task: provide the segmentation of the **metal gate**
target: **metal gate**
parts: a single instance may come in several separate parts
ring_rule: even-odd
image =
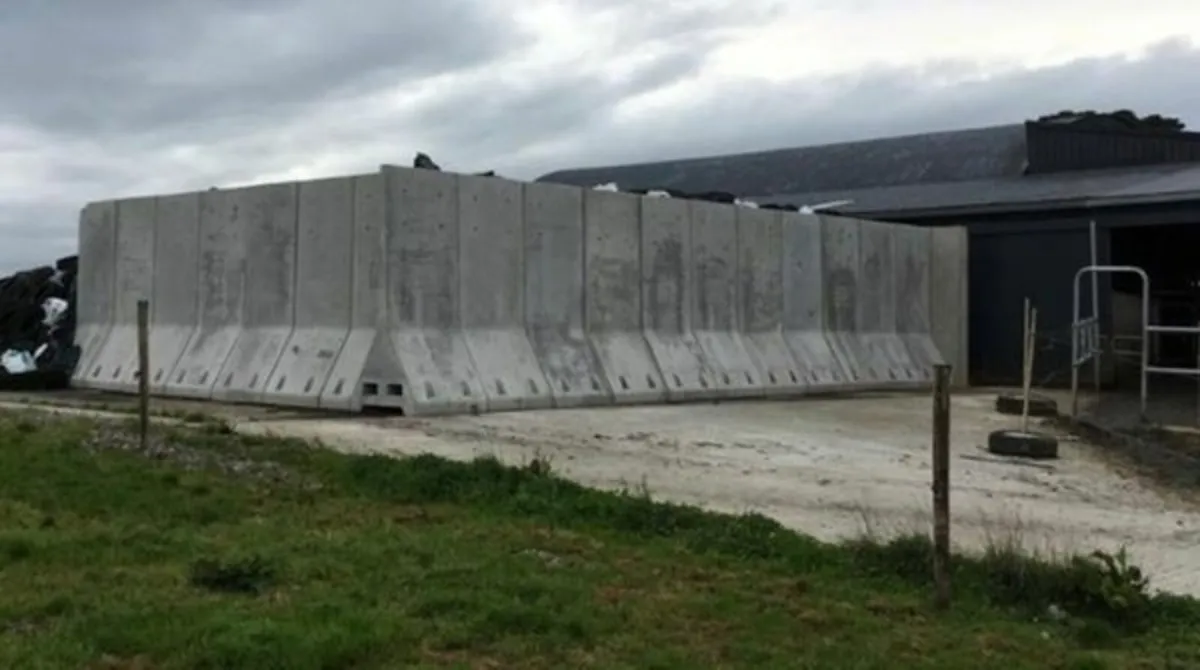
[[[1095,277],[1100,274],[1134,274],[1141,278],[1142,288],[1140,366],[1140,418],[1146,421],[1148,394],[1148,375],[1153,374],[1200,377],[1200,362],[1193,368],[1158,367],[1150,365],[1150,348],[1151,334],[1162,333],[1200,335],[1200,326],[1174,326],[1150,324],[1150,280],[1142,268],[1134,266],[1110,266],[1092,264],[1079,269],[1075,275],[1073,295],[1073,317],[1071,331],[1072,350],[1071,401],[1071,414],[1075,417],[1078,413],[1079,372],[1081,368],[1091,361],[1093,366],[1096,391],[1100,391],[1100,377],[1103,337],[1100,329],[1099,314]],[[1080,294],[1081,279],[1086,275],[1093,275],[1092,315],[1081,317]]]

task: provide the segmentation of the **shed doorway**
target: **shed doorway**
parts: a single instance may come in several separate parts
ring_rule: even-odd
[[[1138,266],[1146,272],[1150,281],[1150,322],[1155,325],[1196,326],[1200,323],[1200,223],[1192,225],[1157,225],[1110,228],[1110,256],[1112,264]],[[1115,381],[1119,388],[1137,388],[1141,339],[1142,302],[1140,280],[1135,276],[1122,273],[1112,276],[1112,339],[1109,346],[1116,360]],[[1198,368],[1200,337],[1190,334],[1154,333],[1147,344],[1152,367]],[[1195,393],[1196,379],[1158,376],[1151,381],[1154,387],[1185,386]]]

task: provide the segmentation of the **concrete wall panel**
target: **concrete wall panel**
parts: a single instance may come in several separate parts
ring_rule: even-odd
[[[652,403],[666,399],[662,376],[642,333],[640,234],[640,197],[626,193],[586,190],[584,194],[585,265],[585,330],[617,403]]]
[[[692,304],[692,325],[696,338],[717,378],[712,383],[724,397],[746,397],[762,395],[764,391],[759,372],[741,339],[738,300],[738,252],[736,206],[691,200],[692,242],[695,287]]]
[[[584,294],[583,191],[577,188],[553,184],[530,183],[524,185],[525,219],[524,234],[525,324],[529,340],[553,393],[554,405],[559,408],[612,403],[612,392],[585,335],[583,327]]]
[[[783,337],[783,238],[782,213],[778,211],[738,207],[737,212],[737,229],[739,250],[738,283],[742,340],[760,374],[759,378],[767,395],[792,395],[805,390],[797,372],[797,364]]]
[[[968,269],[969,259],[967,231],[965,227],[940,227],[932,229],[931,278],[931,337],[945,361],[953,366],[953,381],[956,386],[966,386],[969,380],[968,361]]]
[[[552,394],[525,331],[524,210],[523,188],[521,183],[494,177],[460,176],[458,180],[462,327],[467,345],[488,398],[491,411],[545,408],[553,405]]]
[[[850,388],[868,388],[879,381],[874,375],[878,366],[872,363],[871,356],[861,335],[859,325],[861,311],[859,304],[862,294],[860,290],[860,274],[862,267],[860,256],[859,220],[840,217],[820,216],[822,236],[822,283],[826,338],[842,359]]]
[[[349,332],[333,365],[320,398],[320,406],[325,409],[360,411],[367,396],[379,399],[392,399],[398,405],[400,398],[383,395],[387,385],[401,377],[391,338],[388,331],[387,260],[389,247],[387,231],[387,203],[384,173],[353,176],[353,213],[349,236],[352,241],[352,275],[349,302]]]
[[[665,382],[667,398],[673,401],[681,401],[720,397],[722,391],[717,384],[720,373],[714,369],[692,332],[691,314],[693,277],[691,228],[689,202],[685,200],[659,197],[648,197],[641,200],[641,298],[643,333]]]
[[[438,171],[385,167],[388,218],[387,255],[388,337],[402,377],[375,381],[377,394],[364,395],[364,404],[399,407],[408,415],[435,415],[486,411],[489,403],[462,331],[460,294],[459,221],[459,176]]]
[[[244,296],[245,268],[244,220],[257,205],[258,196],[253,188],[213,190],[201,193],[200,214],[198,292],[199,318],[186,347],[165,385],[165,393],[175,397],[210,398],[222,368],[239,335]]]
[[[116,261],[112,327],[108,331],[99,352],[92,361],[93,374],[88,381],[89,388],[114,391],[136,391],[138,384],[137,311],[138,300],[151,300],[154,280],[155,224],[156,197],[120,200],[116,204]]]
[[[289,406],[318,407],[331,372],[349,334],[351,321],[354,236],[354,177],[303,182],[298,185],[295,277],[294,294],[294,326],[266,385],[262,399],[265,403]]]
[[[849,387],[850,380],[845,356],[837,349],[835,341],[826,335],[828,321],[825,304],[826,273],[824,267],[822,222],[817,215],[803,215],[788,212],[781,214],[784,257],[783,296],[783,324],[784,336],[798,368],[799,382],[812,392],[844,390]]]
[[[896,282],[896,331],[908,351],[912,367],[910,371],[917,382],[925,384],[932,382],[932,366],[942,359],[930,336],[930,308],[931,288],[930,281],[932,232],[928,228],[909,226],[895,226],[893,233],[894,239]]]
[[[108,201],[88,204],[81,210],[78,235],[79,255],[76,302],[71,307],[76,313],[75,343],[82,352],[71,382],[76,386],[88,388],[90,379],[97,379],[101,372],[93,364],[103,345],[114,319],[116,268],[116,202]]]
[[[866,353],[867,377],[870,385],[889,388],[911,386],[917,382],[916,371],[906,346],[897,333],[897,272],[895,250],[895,236],[903,227],[898,225],[864,220],[858,222],[860,248],[856,306],[857,312],[858,339]]]
[[[240,331],[213,388],[213,397],[218,400],[241,402],[262,402],[267,392],[280,393],[287,382],[286,375],[281,375],[267,386],[294,326],[297,213],[297,183],[258,185],[249,191],[243,217],[245,254],[245,278]]]
[[[157,394],[165,391],[171,373],[187,346],[189,340],[198,323],[199,235],[200,193],[185,193],[158,197],[156,206],[153,296],[151,300],[151,326],[149,336],[150,380],[152,392]]]

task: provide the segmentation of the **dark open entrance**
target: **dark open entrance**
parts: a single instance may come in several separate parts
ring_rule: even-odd
[[[1200,224],[1194,225],[1159,225],[1113,228],[1110,232],[1110,256],[1113,264],[1139,266],[1149,275],[1151,291],[1149,317],[1152,325],[1195,326],[1200,324]],[[1121,388],[1136,388],[1138,377],[1138,361],[1134,354],[1140,346],[1141,303],[1140,282],[1134,275],[1112,275],[1112,349],[1130,353],[1117,356],[1116,383]],[[1196,368],[1199,338],[1195,334],[1152,334],[1148,343],[1151,365],[1178,368]],[[1184,385],[1195,392],[1195,378],[1152,376],[1151,386],[1161,389]]]

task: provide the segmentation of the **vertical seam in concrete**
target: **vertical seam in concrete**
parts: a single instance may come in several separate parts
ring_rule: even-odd
[[[121,322],[121,312],[119,300],[121,289],[123,259],[121,257],[122,242],[121,238],[120,213],[121,208],[119,200],[113,200],[111,209],[112,223],[112,256],[114,260],[109,287],[109,312],[107,326],[114,326]],[[104,350],[108,334],[106,330],[106,335],[96,350],[97,355]]]
[[[518,280],[518,303],[511,312],[518,318],[515,326],[523,335],[525,331],[527,301],[526,262],[526,184],[518,181],[517,203],[520,213],[516,249],[518,256],[518,261],[515,274]],[[535,360],[535,363],[540,371],[542,366]]]
[[[157,260],[158,212],[160,198],[156,196],[153,200],[153,205],[151,209],[149,253],[149,284],[146,288],[146,299],[149,305],[148,325],[151,331],[156,323],[156,303],[154,299],[155,275],[157,267],[156,258]]]
[[[463,248],[463,235],[461,209],[461,182],[468,177],[454,173],[452,177],[453,190],[451,201],[453,209],[453,228],[455,247],[455,265],[456,294],[453,298],[456,304],[455,314],[457,323],[451,324],[449,337],[460,336],[464,351],[470,367],[470,372],[474,376],[485,402],[490,402],[490,396],[487,390],[487,380],[483,379],[478,363],[466,336],[466,325],[469,321],[465,317],[466,305],[464,299],[464,274],[462,270]]]
[[[635,293],[638,302],[636,311],[638,320],[637,331],[644,337],[646,323],[644,311],[646,306],[646,302],[642,287],[644,267],[643,220],[643,202],[644,196],[638,195],[633,195],[636,202],[636,214],[635,218],[636,224],[635,238],[637,247],[637,260],[639,289]]]
[[[587,197],[589,193],[586,188],[580,190],[580,206],[579,210],[581,223],[580,229],[581,277],[580,293],[581,297],[581,321],[585,339],[591,348],[592,341],[591,324],[589,304],[589,286],[590,282],[589,271],[588,238],[590,228],[587,218]],[[593,351],[593,356],[599,353]]]
[[[291,186],[291,195],[293,203],[292,230],[291,271],[290,283],[291,285],[290,331],[285,341],[285,345],[295,332],[298,316],[300,295],[299,290],[299,270],[300,230],[299,226],[300,218],[300,194],[301,182],[294,182]],[[284,351],[279,351],[276,359],[276,363],[269,374],[268,380],[274,375],[275,370],[283,360]]]
[[[732,327],[733,333],[742,333],[742,326],[745,308],[742,292],[742,205],[732,204],[727,206],[733,208],[733,267],[730,276],[730,282],[733,287],[733,320]]]

